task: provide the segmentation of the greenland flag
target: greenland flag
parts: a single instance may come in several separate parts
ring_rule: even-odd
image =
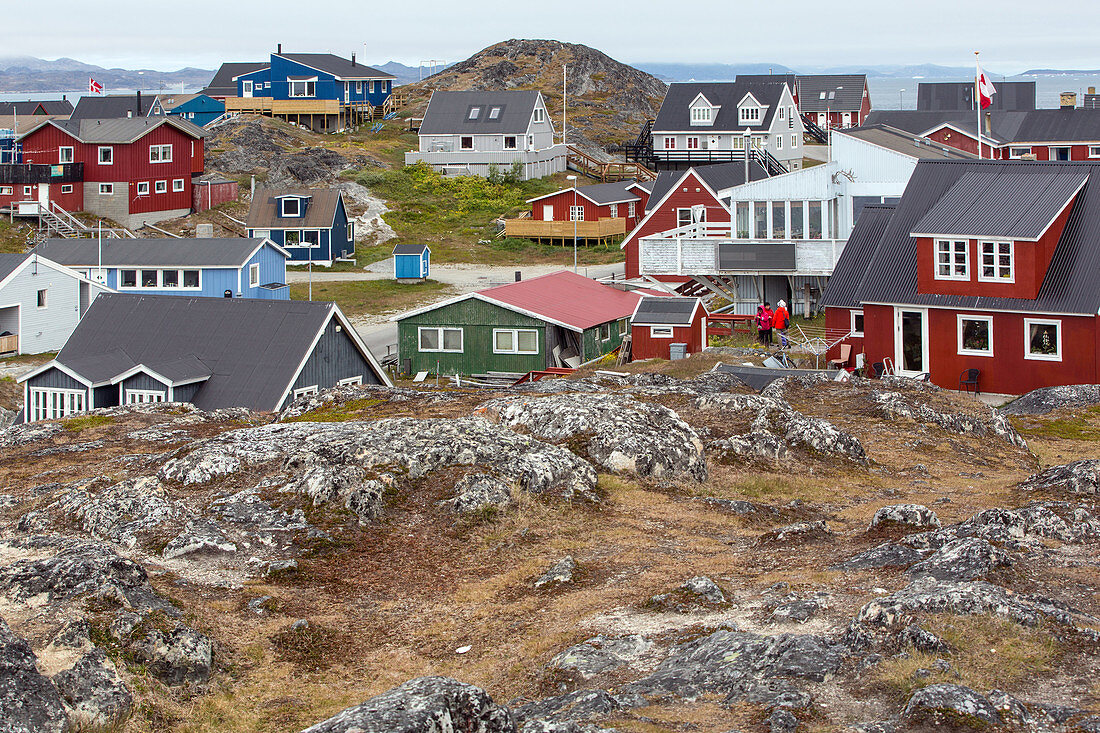
[[[979,96],[980,105],[981,109],[987,109],[992,103],[992,95],[996,93],[996,89],[984,72],[979,67],[977,85]]]
[[[89,77],[89,92],[95,94],[101,94],[103,90],[102,84]]]

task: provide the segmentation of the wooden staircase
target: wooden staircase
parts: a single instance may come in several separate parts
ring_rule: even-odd
[[[828,133],[824,130],[812,119],[814,113],[803,113],[802,117],[805,133],[819,143],[824,144],[828,144]]]
[[[110,228],[101,230],[88,225],[73,216],[53,201],[48,207],[38,204],[39,231],[35,239],[35,245],[50,238],[77,238],[98,236],[100,230],[105,238],[136,238],[134,234],[125,228]]]
[[[657,174],[637,161],[600,161],[577,147],[571,145],[567,145],[568,154],[567,161],[570,168],[601,182],[623,181],[627,180],[650,181],[655,179]]]

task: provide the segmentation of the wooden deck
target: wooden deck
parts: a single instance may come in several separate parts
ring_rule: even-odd
[[[570,241],[574,238],[574,221],[545,221],[529,218],[505,219],[505,235],[509,237]],[[626,232],[626,220],[622,218],[603,218],[597,221],[575,221],[577,239],[604,241],[616,236],[624,236]]]

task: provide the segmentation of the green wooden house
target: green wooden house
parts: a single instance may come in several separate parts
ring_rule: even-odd
[[[425,371],[436,374],[481,374],[493,371],[523,373],[557,366],[577,366],[613,351],[629,329],[629,320],[642,294],[626,292],[568,271],[564,271],[463,295],[397,316],[399,363],[410,373]]]

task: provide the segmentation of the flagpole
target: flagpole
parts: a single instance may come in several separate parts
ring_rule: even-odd
[[[979,86],[980,82],[980,71],[979,52],[975,50],[976,64],[976,71],[974,87],[974,102],[976,111],[977,127],[978,154],[979,160],[983,158],[982,152],[981,133],[981,103]]]

